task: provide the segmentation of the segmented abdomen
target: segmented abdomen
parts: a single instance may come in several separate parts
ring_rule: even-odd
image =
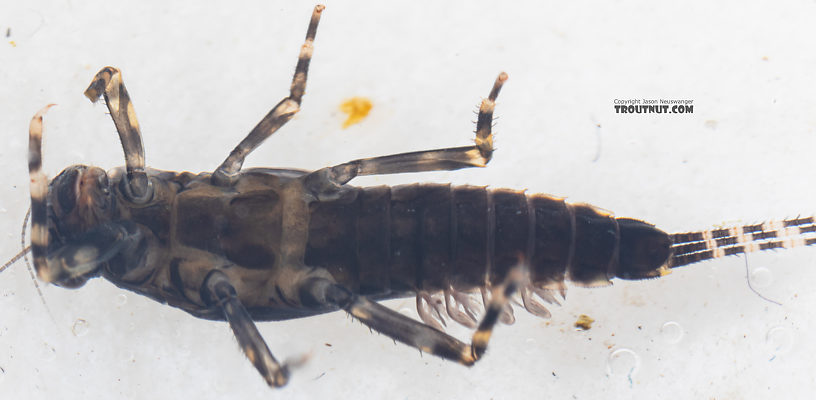
[[[634,279],[659,276],[670,253],[670,239],[665,233],[642,221],[614,217],[588,205],[568,204],[562,200],[544,195],[527,195],[523,192],[502,189],[490,190],[483,187],[430,184],[417,184],[404,186],[356,188],[341,200],[312,203],[309,239],[305,259],[306,265],[327,268],[338,281],[363,294],[386,296],[391,293],[423,290],[431,292],[449,287],[464,291],[501,283],[509,270],[518,265],[527,265],[532,286],[549,289],[561,289],[565,279],[587,286],[606,285],[611,277]]]

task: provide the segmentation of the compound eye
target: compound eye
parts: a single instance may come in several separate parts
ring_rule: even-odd
[[[89,279],[86,277],[82,276],[68,279],[58,282],[52,282],[57,286],[67,289],[76,289],[81,287],[85,285],[85,284]]]
[[[65,170],[58,176],[54,180],[53,190],[56,190],[56,197],[59,208],[63,215],[71,212],[76,207],[78,194],[77,192],[78,186],[78,180],[81,172],[76,168],[70,168]]]

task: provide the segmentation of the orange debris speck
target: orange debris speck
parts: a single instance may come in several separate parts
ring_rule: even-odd
[[[368,98],[362,97],[352,97],[342,103],[339,108],[344,113],[348,115],[342,126],[343,129],[347,128],[352,125],[361,122],[368,114],[373,107],[372,103]]]

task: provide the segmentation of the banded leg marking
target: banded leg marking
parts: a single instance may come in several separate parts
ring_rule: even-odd
[[[114,67],[108,66],[98,72],[83,94],[94,103],[102,96],[116,127],[125,156],[127,176],[127,187],[130,191],[130,195],[133,201],[138,203],[149,200],[149,185],[145,169],[145,155],[139,126],[133,105],[123,82],[120,70]]]
[[[297,64],[290,89],[290,95],[279,102],[252,130],[231,152],[223,162],[214,172],[212,176],[212,183],[221,186],[229,186],[234,183],[247,155],[290,120],[299,111],[302,98],[305,92],[308,70],[313,51],[313,44],[321,14],[325,7],[317,4],[312,14],[305,41],[301,48]]]
[[[203,291],[221,308],[241,348],[246,356],[271,387],[282,387],[288,382],[289,370],[286,364],[282,365],[275,359],[247,311],[239,300],[235,289],[223,272],[214,269],[205,279]]]

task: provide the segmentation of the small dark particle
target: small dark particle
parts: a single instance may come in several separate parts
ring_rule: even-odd
[[[332,344],[328,343],[325,343],[325,346],[328,347],[332,347]]]
[[[8,38],[11,36],[11,28],[9,28],[11,27],[7,28],[6,32],[5,37]]]

